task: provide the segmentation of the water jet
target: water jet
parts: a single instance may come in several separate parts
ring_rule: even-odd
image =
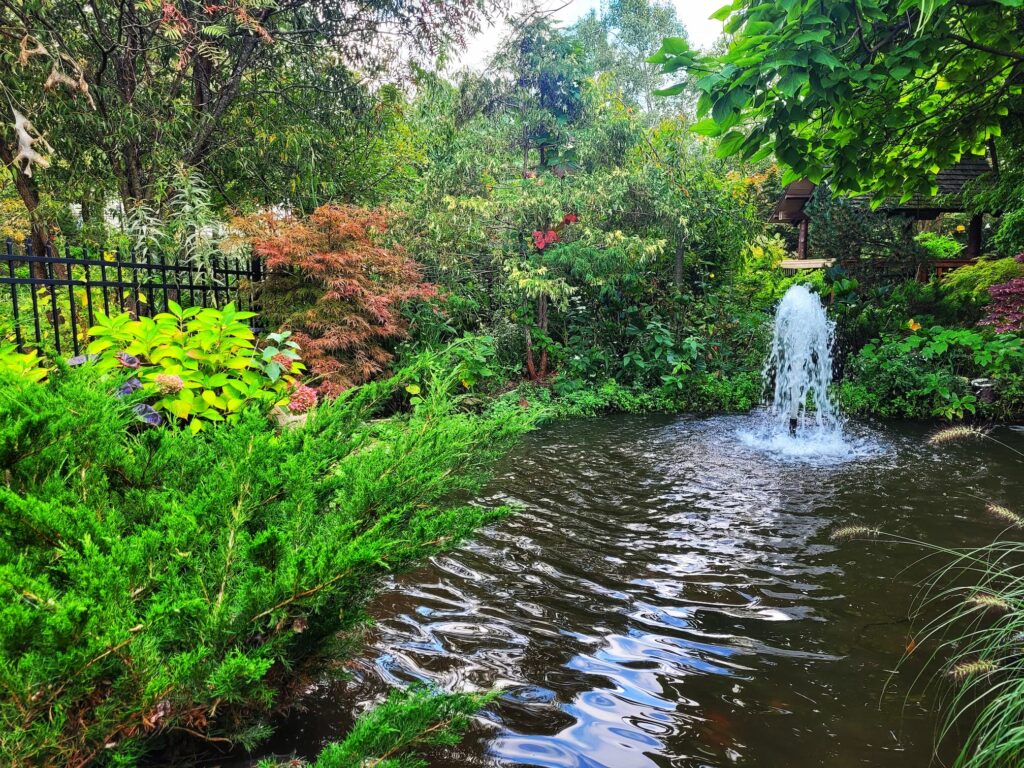
[[[779,433],[786,432],[792,437],[813,436],[837,432],[840,426],[839,414],[828,394],[832,376],[832,349],[835,325],[828,317],[820,298],[805,285],[794,285],[784,295],[777,308],[772,343],[764,371],[765,383],[774,385],[770,409],[777,422]]]

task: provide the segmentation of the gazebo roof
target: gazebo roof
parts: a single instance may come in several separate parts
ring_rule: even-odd
[[[963,194],[968,185],[991,170],[988,160],[981,156],[967,155],[951,168],[939,172],[936,177],[937,192],[934,196],[916,195],[902,203],[897,198],[888,198],[878,209],[888,213],[922,219],[932,219],[944,212],[959,212],[965,210]],[[805,178],[787,186],[769,219],[770,223],[798,223],[807,217],[803,209],[817,186]],[[865,206],[869,205],[870,197],[863,195],[851,198],[851,202]]]

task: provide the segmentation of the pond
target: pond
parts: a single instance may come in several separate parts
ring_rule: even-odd
[[[270,750],[313,757],[324,743],[344,736],[352,712],[394,685],[422,679],[449,690],[504,690],[458,751],[436,755],[435,766],[520,766],[642,768],[653,766],[923,766],[931,762],[942,687],[919,680],[924,652],[898,667],[917,625],[907,617],[926,577],[944,561],[923,559],[923,549],[879,541],[832,541],[830,530],[858,523],[945,546],[982,545],[1004,528],[984,515],[985,499],[1012,505],[1021,496],[1021,459],[992,441],[930,446],[925,426],[852,427],[855,454],[814,461],[777,455],[749,439],[760,415],[708,418],[618,416],[560,423],[535,432],[501,464],[483,504],[519,504],[521,511],[482,531],[461,548],[393,581],[369,608],[377,623],[348,683],[324,682],[311,693],[304,710],[281,724]],[[994,434],[1012,445],[1024,443],[1024,435],[1005,429]]]

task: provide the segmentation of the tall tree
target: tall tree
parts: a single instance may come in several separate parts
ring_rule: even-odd
[[[666,72],[684,71],[699,74],[698,132],[721,137],[720,152],[751,158],[774,153],[788,168],[784,182],[804,176],[818,182],[827,175],[836,191],[908,196],[934,193],[936,173],[970,153],[983,154],[994,137],[1019,124],[1024,113],[1024,0],[784,0],[775,3],[735,0],[715,14],[731,37],[724,53],[707,57],[694,52],[682,38],[668,38],[650,61],[662,65]]]
[[[457,45],[489,10],[489,0],[436,0],[426,3],[403,0],[377,0],[356,4],[314,0],[229,0],[211,5],[185,0],[95,0],[91,2],[0,0],[0,93],[12,120],[0,123],[0,158],[12,173],[27,209],[38,212],[40,171],[49,163],[71,178],[84,170],[71,162],[87,154],[102,159],[121,199],[127,203],[152,199],[167,169],[179,165],[201,169],[222,151],[241,148],[229,119],[245,110],[255,111],[268,104],[268,86],[278,100],[299,92],[311,102],[328,103],[343,98],[352,87],[351,78],[326,78],[316,85],[300,74],[335,62],[374,77],[407,55],[432,55]]]
[[[677,17],[674,6],[655,0],[611,0],[602,10],[601,14],[591,11],[572,28],[571,33],[582,43],[588,69],[596,73],[610,73],[626,98],[649,111],[674,108],[679,105],[657,101],[654,93],[666,84],[666,75],[656,66],[645,61],[648,54],[658,46],[662,38],[668,36],[686,39],[686,29]]]

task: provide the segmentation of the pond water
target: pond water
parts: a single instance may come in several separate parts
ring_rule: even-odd
[[[558,423],[532,434],[501,464],[483,504],[519,504],[521,511],[482,531],[463,547],[391,582],[370,608],[377,623],[348,683],[326,681],[311,692],[304,709],[280,724],[271,751],[309,757],[347,731],[353,713],[394,685],[422,679],[449,690],[505,690],[460,748],[433,756],[435,766],[519,766],[641,768],[652,766],[925,766],[932,760],[941,686],[913,683],[924,661],[920,652],[897,668],[916,626],[907,616],[924,579],[943,561],[925,560],[919,548],[875,541],[832,542],[828,532],[842,525],[861,524],[946,546],[981,545],[1003,529],[984,515],[984,499],[1015,506],[1022,497],[1022,459],[990,441],[929,447],[925,427],[848,428],[857,451],[816,460],[778,454],[754,438],[758,415],[704,419],[626,416]],[[994,435],[1020,448],[1024,435],[1004,428]]]

